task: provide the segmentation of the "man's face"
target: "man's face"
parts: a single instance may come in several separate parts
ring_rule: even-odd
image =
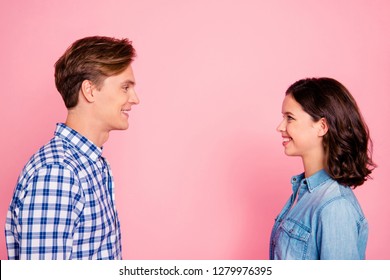
[[[117,75],[106,78],[100,90],[95,89],[96,91],[96,98],[95,102],[96,106],[96,115],[99,127],[101,129],[106,132],[113,130],[123,130],[127,129],[129,125],[128,120],[129,116],[128,114],[132,106],[138,104],[139,100],[134,89],[135,81],[131,64],[124,71]]]

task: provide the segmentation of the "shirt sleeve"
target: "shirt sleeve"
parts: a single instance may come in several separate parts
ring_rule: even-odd
[[[39,169],[30,179],[23,197],[19,198],[18,207],[15,211],[18,224],[19,248],[20,259],[71,259],[73,243],[73,234],[81,212],[84,206],[84,197],[75,174],[71,171],[60,165],[52,165]]]
[[[359,237],[358,220],[356,211],[350,202],[344,199],[339,199],[331,202],[323,208],[320,218],[317,238],[317,242],[320,252],[320,259],[329,260],[348,260],[361,259],[362,257],[359,251]]]

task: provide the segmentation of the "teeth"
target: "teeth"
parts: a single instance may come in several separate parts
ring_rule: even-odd
[[[288,142],[293,139],[291,138],[283,138],[283,142]]]

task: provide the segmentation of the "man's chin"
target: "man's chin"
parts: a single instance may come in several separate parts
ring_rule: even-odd
[[[127,130],[129,127],[129,123],[125,123],[127,124],[123,124],[118,130]]]
[[[119,131],[126,130],[129,128],[129,124],[127,123],[122,123],[112,128],[111,131],[115,130]]]

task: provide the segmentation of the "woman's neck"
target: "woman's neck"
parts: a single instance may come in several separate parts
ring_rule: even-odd
[[[307,178],[311,176],[317,172],[325,168],[325,157],[323,154],[310,158],[302,158],[303,163],[304,167],[305,178]]]

